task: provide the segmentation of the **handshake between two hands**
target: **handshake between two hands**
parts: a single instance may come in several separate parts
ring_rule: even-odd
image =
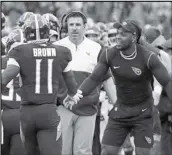
[[[82,92],[81,90],[77,90],[77,92],[73,97],[68,95],[66,97],[63,101],[64,108],[65,107],[68,109],[72,110],[73,106],[78,103],[79,100],[83,97]]]

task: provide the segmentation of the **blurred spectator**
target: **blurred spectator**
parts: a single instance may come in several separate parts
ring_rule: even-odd
[[[88,17],[87,19],[87,23],[86,28],[89,28],[94,26],[95,24],[94,20],[92,18]]]
[[[171,61],[169,56],[166,52],[161,49],[163,49],[162,44],[166,42],[165,38],[161,35],[161,33],[159,29],[154,27],[150,27],[146,29],[145,28],[144,36],[145,34],[145,39],[154,46],[160,48],[158,56],[164,65],[167,69],[167,70],[171,70]],[[154,144],[151,155],[156,155],[160,153],[160,138],[162,133],[161,145],[163,143],[166,143],[164,137],[166,137],[167,133],[163,132],[161,132],[161,126],[159,113],[157,107],[154,107],[153,117],[154,125]],[[169,102],[163,102],[162,104],[162,98],[161,94],[162,92],[162,88],[160,84],[158,83],[156,79],[154,79],[154,89],[153,93],[154,101],[154,105],[164,105],[168,103]],[[162,131],[164,130],[164,126],[162,126]],[[161,111],[159,107],[160,113],[161,116]],[[162,145],[164,148],[164,144]],[[167,151],[166,154],[168,154]],[[161,101],[160,99],[161,96]]]
[[[143,13],[137,14],[137,18],[143,23],[141,24],[150,24],[159,28],[166,39],[170,39],[172,31],[171,30],[172,23],[171,22],[171,3],[169,2],[114,2],[61,2],[8,2],[2,2],[2,9],[6,15],[10,15],[11,23],[15,24],[17,19],[19,15],[23,14],[25,12],[31,12],[43,14],[49,11],[59,18],[60,17],[65,13],[67,13],[77,8],[77,10],[83,11],[89,17],[88,21],[92,21],[87,24],[92,23],[89,25],[93,26],[94,22],[95,21],[104,22],[108,22],[113,21],[113,19],[120,21],[124,19],[129,17],[135,19],[135,12],[131,11],[137,6],[139,6]]]
[[[94,41],[97,41],[99,39],[100,35],[98,27],[94,26],[93,27],[87,28],[85,34],[86,37]]]
[[[99,33],[100,35],[99,39],[101,43],[102,44],[104,45],[102,46],[108,47],[109,45],[108,40],[108,36],[107,31],[108,33],[108,28],[106,24],[102,22],[99,22],[96,24],[99,29]]]
[[[60,26],[61,24],[60,31],[60,39],[61,39],[65,38],[68,34],[67,25],[66,18],[67,14],[63,14],[62,19],[61,17],[61,21],[60,24],[61,22]]]
[[[108,30],[108,36],[109,42],[109,46],[112,47],[116,45],[116,41],[117,29],[113,28],[112,28]]]
[[[145,36],[146,41],[154,46],[157,46],[155,47],[160,46],[167,40],[162,35],[159,29],[155,27],[149,26],[150,27],[145,27],[144,34],[144,38]]]
[[[160,30],[157,29],[159,28],[151,27],[147,29],[146,28],[144,32],[144,36],[146,40],[146,41],[153,45],[153,46],[158,48],[160,49],[158,53],[159,56],[162,61],[167,68],[169,68],[169,71],[171,67],[170,66],[170,59],[168,54],[164,51],[163,50],[163,45],[166,41],[166,40],[162,34],[161,34]]]

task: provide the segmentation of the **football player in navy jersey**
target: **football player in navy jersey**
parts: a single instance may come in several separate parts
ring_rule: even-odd
[[[2,92],[1,98],[1,102],[3,111],[2,115],[2,119],[4,130],[4,144],[2,150],[2,154],[6,155],[10,155],[8,154],[12,153],[15,155],[25,155],[25,151],[23,145],[21,141],[20,135],[19,118],[19,111],[21,99],[20,96],[19,76],[18,74],[17,77],[10,81],[7,86],[4,92]],[[7,39],[6,46],[7,55],[2,56],[1,58],[2,64],[1,68],[2,72],[6,69],[8,60],[8,55],[12,48],[17,46],[20,44],[24,43],[24,38],[23,33],[21,29],[15,29],[8,35]]]
[[[79,89],[77,95],[81,94],[86,95],[90,93],[100,82],[101,77],[107,72],[109,68],[110,68],[115,79],[117,91],[117,100],[113,108],[109,114],[109,120],[106,128],[104,134],[102,142],[102,155],[117,155],[121,146],[123,143],[126,137],[131,130],[133,135],[136,148],[136,155],[149,155],[151,148],[153,144],[153,120],[152,115],[153,105],[152,88],[151,83],[153,75],[157,80],[163,87],[168,96],[170,101],[172,101],[172,98],[170,90],[172,86],[170,76],[164,65],[160,61],[157,56],[146,48],[138,44],[139,37],[141,33],[141,29],[137,24],[129,20],[127,20],[122,23],[115,23],[114,26],[117,30],[117,45],[113,47],[102,53],[99,62],[97,66],[93,72],[81,85]]]
[[[71,71],[69,63],[71,60],[71,55],[70,50],[62,46],[54,45],[48,42],[49,38],[49,27],[46,20],[42,16],[38,14],[34,14],[29,17],[25,22],[24,27],[24,32],[27,42],[12,49],[9,54],[9,59],[7,68],[3,71],[1,85],[3,91],[6,84],[10,81],[20,72],[22,82],[21,91],[20,119],[20,132],[23,144],[26,150],[26,155],[37,155],[38,152],[42,155],[61,155],[61,139],[60,135],[56,135],[57,128],[59,121],[59,117],[56,112],[56,103],[57,97],[64,104],[68,103],[68,96],[63,96],[58,92],[59,84],[59,80],[63,74],[64,81],[67,87],[70,95],[75,94],[76,92],[76,84]],[[69,103],[75,103],[74,99],[73,101]]]
[[[25,151],[23,145],[21,141],[20,135],[19,118],[19,109],[21,100],[20,95],[19,76],[18,74],[17,77],[10,81],[7,86],[4,92],[2,92],[1,99],[2,107],[3,111],[2,115],[2,119],[4,130],[4,145],[2,149],[2,154],[6,155],[10,155],[8,154],[12,153],[15,155],[24,155],[25,153]],[[7,66],[8,58],[9,60],[8,55],[12,48],[17,46],[20,44],[24,43],[24,37],[23,33],[21,29],[15,29],[8,35],[7,39],[6,46],[7,55],[1,56],[2,66],[1,68],[3,73],[4,70]]]

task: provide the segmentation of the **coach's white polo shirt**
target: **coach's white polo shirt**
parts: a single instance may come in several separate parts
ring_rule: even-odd
[[[74,71],[79,71],[83,72],[92,73],[97,63],[97,58],[99,53],[101,49],[101,45],[85,37],[83,41],[83,42],[76,46],[74,43],[69,40],[69,37],[65,37],[67,38],[63,38],[63,39],[56,42],[53,44],[64,46],[71,50],[72,55],[72,59],[71,64],[73,72]]]

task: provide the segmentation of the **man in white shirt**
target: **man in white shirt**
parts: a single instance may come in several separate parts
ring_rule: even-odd
[[[72,107],[67,109],[67,108],[61,105],[59,106],[57,111],[61,118],[62,136],[63,141],[62,148],[62,154],[66,155],[70,154],[77,155],[92,155],[92,145],[95,126],[96,115],[97,111],[97,104],[99,99],[100,85],[92,93],[85,97],[77,104]],[[82,83],[84,79],[88,77],[92,72],[97,63],[97,58],[101,49],[101,45],[85,37],[85,30],[87,19],[83,13],[76,11],[74,11],[67,15],[66,19],[68,30],[68,37],[66,37],[61,40],[54,43],[55,44],[64,46],[70,49],[72,54],[72,59],[71,64],[78,86]],[[113,96],[115,89],[113,86],[113,79],[109,76],[102,79],[105,85],[111,85],[110,87],[106,87],[107,89],[111,89],[110,94],[110,98],[114,104],[115,100]]]

